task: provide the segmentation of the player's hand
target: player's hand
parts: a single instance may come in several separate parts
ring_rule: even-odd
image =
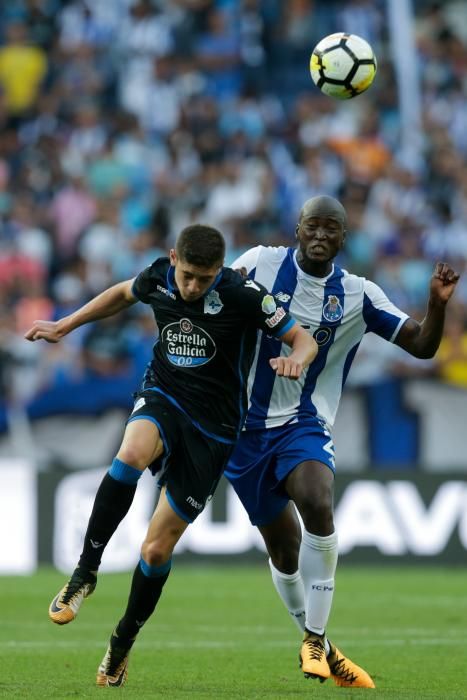
[[[241,268],[236,268],[235,271],[239,273],[242,277],[242,278],[246,279],[248,276],[248,272],[246,267],[239,267]]]
[[[37,320],[29,330],[25,334],[24,338],[30,341],[34,341],[42,339],[50,343],[58,343],[65,334],[61,328],[59,320],[55,322],[49,321]]]
[[[430,298],[434,301],[438,301],[445,304],[449,300],[453,293],[456,285],[459,279],[460,275],[453,270],[447,263],[442,262],[438,262],[435,267],[430,286]]]
[[[303,364],[286,357],[277,357],[269,360],[270,366],[275,370],[277,375],[285,377],[296,381],[301,375],[303,371]]]

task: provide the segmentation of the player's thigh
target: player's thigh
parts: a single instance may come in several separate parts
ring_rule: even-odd
[[[160,483],[166,486],[166,497],[173,510],[184,520],[189,523],[193,522],[200,514],[213,496],[232,450],[232,445],[222,443],[203,434],[182,416],[180,420],[181,429],[178,439],[165,463],[165,471],[161,474]]]
[[[307,420],[285,427],[282,438],[276,447],[277,473],[289,498],[294,501],[303,518],[301,505],[307,503],[316,507],[326,504],[331,505],[332,501],[334,478],[334,449],[330,434],[319,420]]]
[[[295,503],[300,513],[302,513],[302,506],[308,503],[313,505],[315,508],[324,507],[332,507],[334,484],[334,472],[325,464],[317,460],[306,460],[297,465],[295,469],[289,474],[285,482],[285,488],[289,496]]]
[[[117,457],[126,463],[137,468],[143,469],[163,454],[164,448],[159,429],[157,424],[152,421],[145,418],[129,421],[126,426],[123,438]]]
[[[288,477],[285,484],[287,492],[296,505],[307,531],[319,536],[328,536],[334,532],[333,504],[334,474],[326,464],[315,461],[306,461],[298,465]]]
[[[188,526],[188,522],[180,517],[174,510],[168,501],[165,487],[161,491],[159,499],[154,513],[149,524],[146,536],[142,548],[142,554],[144,559],[150,563],[162,563],[170,557],[174,547]]]

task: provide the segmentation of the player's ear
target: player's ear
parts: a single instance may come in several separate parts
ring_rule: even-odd
[[[300,226],[298,222],[295,229],[295,236],[297,240],[299,236],[298,237],[299,231],[299,226]]]
[[[175,249],[171,248],[173,249],[170,249],[169,256],[171,266],[175,266],[177,262],[177,255]]]

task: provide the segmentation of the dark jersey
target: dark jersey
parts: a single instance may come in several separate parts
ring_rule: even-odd
[[[134,282],[132,291],[135,297],[152,307],[159,330],[159,336],[153,348],[153,359],[147,369],[142,387],[144,391],[157,391],[164,394],[204,432],[224,441],[235,441],[242,426],[247,407],[246,383],[256,344],[257,328],[273,336],[283,335],[295,323],[287,312],[276,304],[275,300],[261,284],[241,277],[239,273],[224,267],[206,295],[194,302],[184,302],[175,286],[174,269],[167,258],[160,258],[138,275]]]

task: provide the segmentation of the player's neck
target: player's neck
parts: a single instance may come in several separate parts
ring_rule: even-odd
[[[296,260],[298,265],[302,271],[309,275],[320,278],[328,276],[331,273],[333,264],[332,260],[320,262],[312,261],[304,257],[300,250],[297,251]]]

